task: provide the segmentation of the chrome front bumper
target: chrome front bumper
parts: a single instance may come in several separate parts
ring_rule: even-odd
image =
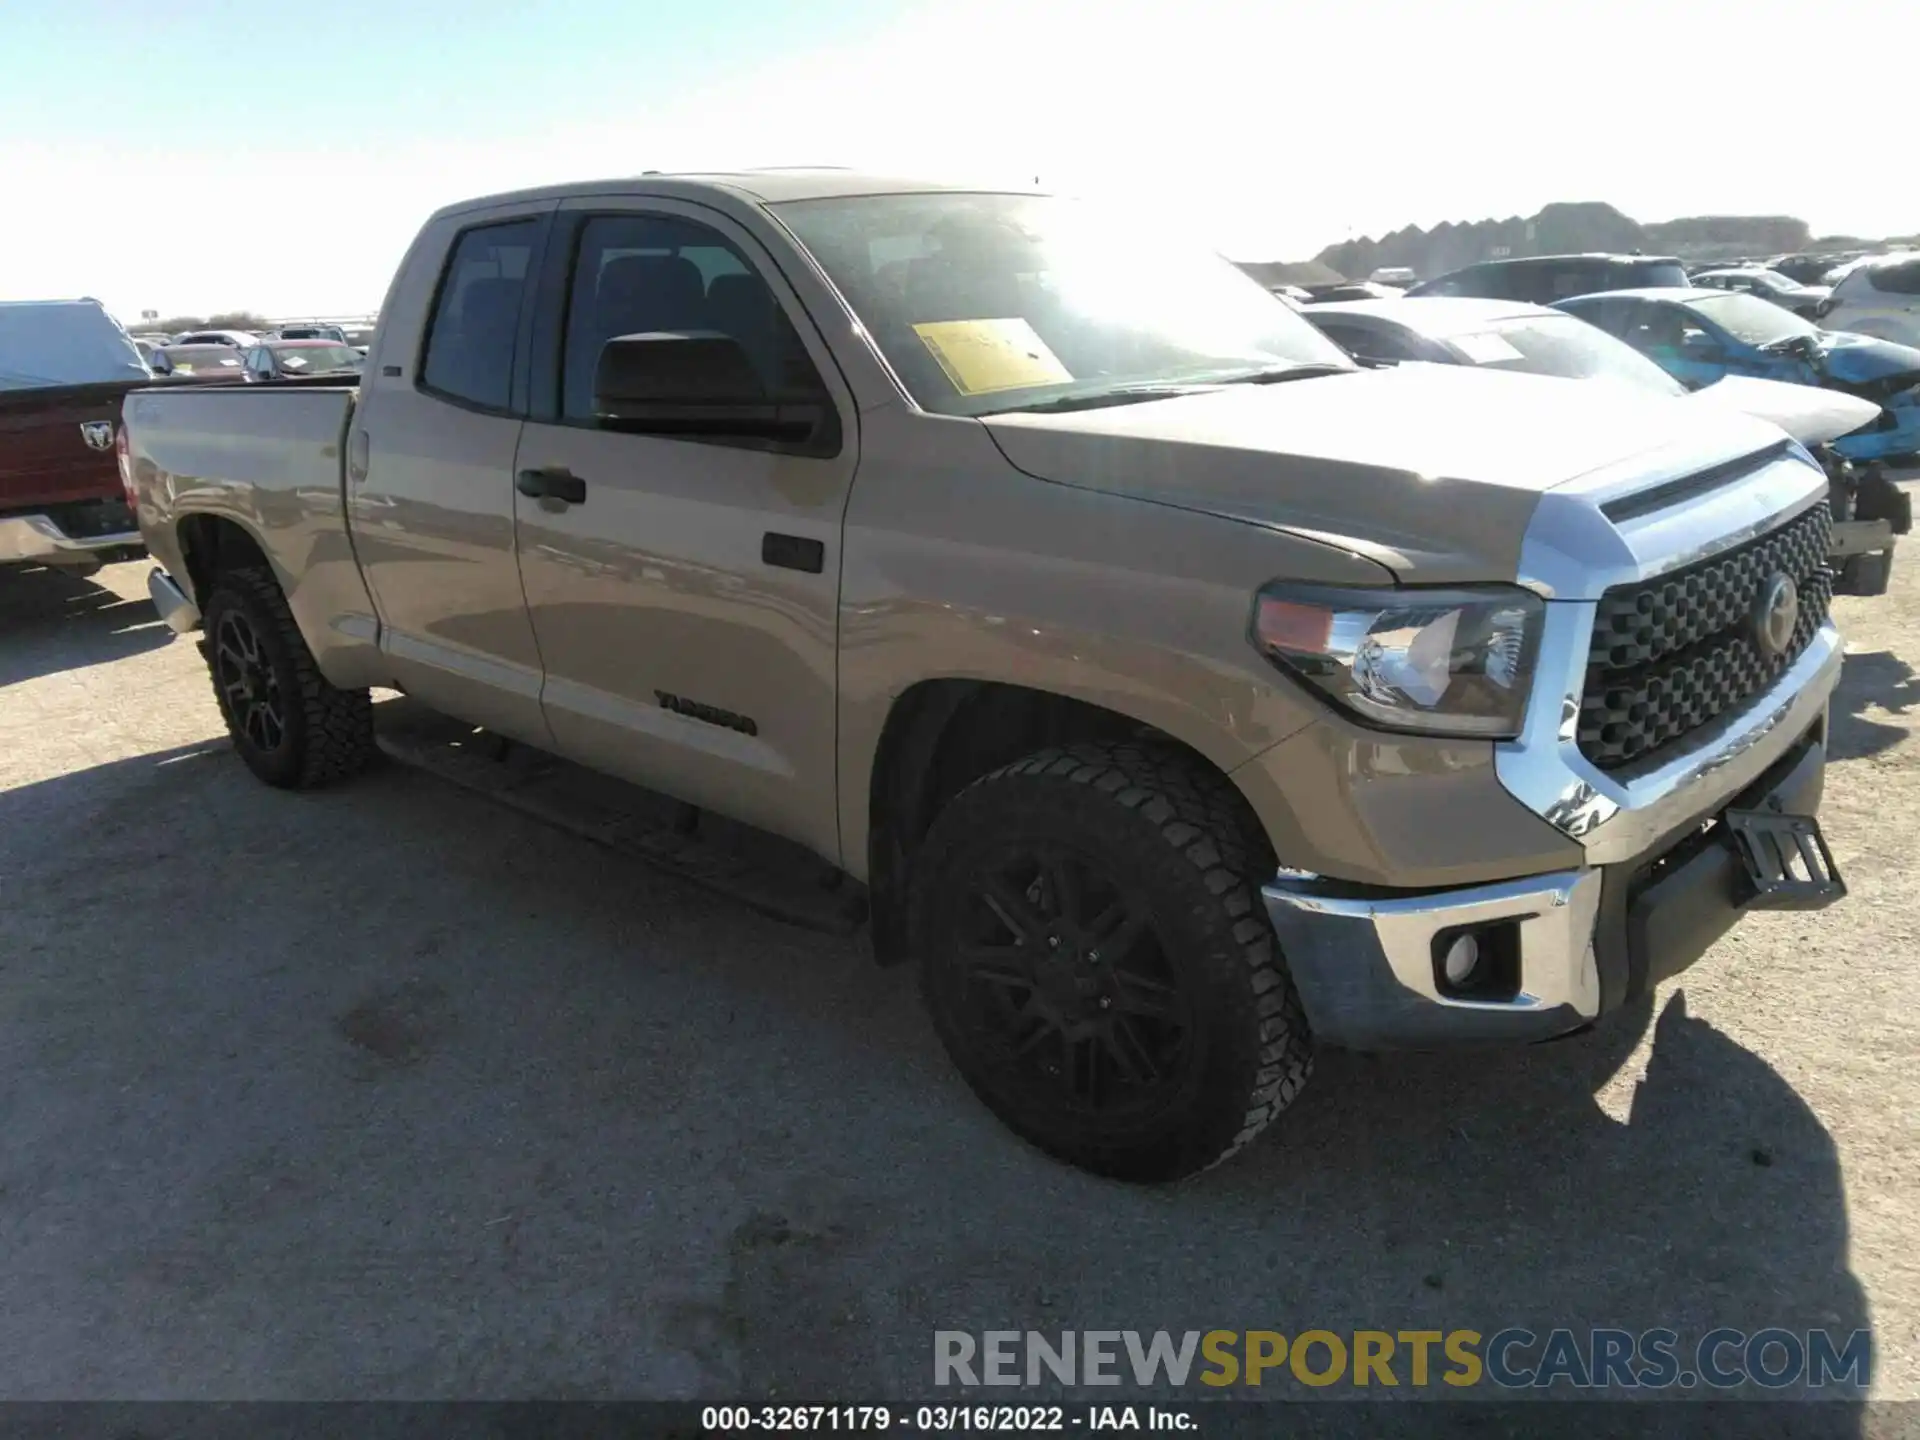
[[[1593,945],[1603,877],[1598,869],[1582,869],[1498,884],[1412,896],[1362,896],[1316,879],[1277,878],[1263,889],[1264,900],[1317,1042],[1359,1049],[1409,1047],[1477,1041],[1536,1041],[1574,1030],[1599,1015],[1600,989]],[[1494,1001],[1453,998],[1442,993],[1435,956],[1436,940],[1449,930],[1501,921],[1518,922],[1521,980],[1513,999]]]
[[[98,558],[101,552],[144,547],[143,537],[137,529],[87,537],[70,537],[51,517],[44,515],[0,517],[0,563],[37,563],[51,566],[88,564]]]
[[[163,621],[178,634],[187,634],[200,627],[202,618],[196,604],[164,570],[156,567],[148,575],[148,592]]]
[[[1684,968],[1737,917],[1739,902],[1727,898],[1730,880],[1711,865],[1689,866],[1709,896],[1669,896],[1694,913],[1708,913],[1698,947],[1649,942],[1636,960],[1623,952],[1633,934],[1670,934],[1656,925],[1635,929],[1628,912],[1639,872],[1731,805],[1777,804],[1793,814],[1816,811],[1826,755],[1819,734],[1842,657],[1838,637],[1829,625],[1772,690],[1685,755],[1623,783],[1595,770],[1592,779],[1573,777],[1581,802],[1541,813],[1586,850],[1586,866],[1507,882],[1437,892],[1391,893],[1284,872],[1263,888],[1263,899],[1315,1036],[1323,1044],[1358,1049],[1420,1048],[1475,1041],[1537,1042],[1580,1028],[1649,982]],[[1448,995],[1441,983],[1441,942],[1449,931],[1511,921],[1517,933],[1518,983],[1510,997],[1491,1001]]]

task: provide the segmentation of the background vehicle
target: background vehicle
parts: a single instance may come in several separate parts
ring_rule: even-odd
[[[1363,370],[1235,265],[1119,216],[1038,195],[945,190],[838,170],[583,182],[461,204],[432,217],[395,275],[362,384],[149,389],[126,402],[129,480],[158,562],[149,589],[171,627],[205,630],[217,697],[240,757],[266,783],[308,787],[355,771],[372,747],[370,685],[790,839],[865,884],[878,958],[915,961],[936,1031],[981,1101],[1034,1144],[1104,1174],[1162,1180],[1209,1165],[1245,1146],[1299,1091],[1316,1042],[1372,1049],[1566,1034],[1689,963],[1752,906],[1836,900],[1837,874],[1774,875],[1740,837],[1816,836],[1827,708],[1842,653],[1826,611],[1826,478],[1770,425],[1621,388],[1437,366]],[[1682,585],[1703,602],[1659,631],[1635,619]]]
[[[177,346],[225,345],[242,349],[258,342],[258,337],[248,332],[228,330],[200,330],[187,332],[175,337],[172,343]]]
[[[1772,257],[1766,263],[1766,267],[1785,276],[1796,283],[1806,285],[1824,284],[1823,277],[1840,262],[1837,256],[1826,254],[1797,254]]]
[[[1691,288],[1684,290],[1654,289],[1570,298],[1558,306],[1625,341],[1691,389],[1710,385],[1728,375],[1743,375],[1835,389],[1884,407],[1876,426],[1835,439],[1834,448],[1853,461],[1898,460],[1920,449],[1920,350],[1878,339],[1820,328],[1772,304],[1744,294]]]
[[[276,337],[283,340],[326,340],[344,344],[347,340],[346,333],[341,327],[333,325],[292,325],[281,327],[276,333]]]
[[[1693,286],[1744,292],[1775,303],[1805,318],[1812,319],[1822,313],[1831,292],[1826,286],[1800,284],[1777,272],[1762,268],[1708,270],[1690,276]]]
[[[281,339],[265,341],[244,353],[243,372],[246,379],[253,382],[327,374],[359,374],[364,357],[351,347],[337,341],[314,339]]]
[[[1594,292],[1654,286],[1685,287],[1688,283],[1686,272],[1677,258],[1594,254],[1531,257],[1483,262],[1419,283],[1405,292],[1410,296],[1451,296],[1524,301],[1548,306],[1566,297]]]
[[[1373,283],[1401,289],[1411,286],[1417,282],[1418,276],[1412,269],[1405,267],[1380,267],[1373,272],[1369,279]]]
[[[237,347],[224,344],[181,344],[164,347],[157,351],[151,363],[155,375],[194,381],[238,381],[244,378],[244,351]]]
[[[1378,365],[1415,361],[1463,365],[1629,385],[1649,393],[1709,406],[1726,406],[1775,424],[1811,450],[1829,476],[1834,525],[1829,553],[1842,571],[1837,593],[1875,595],[1886,592],[1897,537],[1911,530],[1910,497],[1878,470],[1854,465],[1832,445],[1843,436],[1876,424],[1883,410],[1873,402],[1830,390],[1737,375],[1692,391],[1636,350],[1596,326],[1560,310],[1514,302],[1430,297],[1311,307],[1305,314],[1313,324],[1361,362]]]
[[[0,563],[34,563],[83,570],[139,553],[142,543],[124,495],[116,459],[115,432],[122,396],[151,380],[148,368],[122,328],[93,300],[0,302]]]
[[[1920,347],[1920,253],[1907,253],[1877,258],[1850,271],[1832,290],[1821,321],[1828,327]]]
[[[1397,298],[1402,292],[1393,287],[1368,281],[1318,284],[1305,287],[1306,299],[1301,303],[1309,305],[1364,300]]]

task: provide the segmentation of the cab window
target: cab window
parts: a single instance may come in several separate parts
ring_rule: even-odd
[[[571,272],[561,366],[562,422],[593,424],[593,383],[601,349],[614,337],[655,332],[702,331],[727,335],[741,345],[770,395],[824,400],[828,392],[777,297],[750,263],[729,241],[707,225],[670,215],[624,214],[589,217],[581,227]]]
[[[510,406],[516,340],[520,310],[542,221],[532,218],[470,228],[459,236],[446,265],[427,330],[425,355],[421,367],[421,385],[429,392],[476,408],[505,412]]]

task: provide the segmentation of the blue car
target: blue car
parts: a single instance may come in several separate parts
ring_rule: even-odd
[[[1869,336],[1824,330],[1779,306],[1749,294],[1694,288],[1654,288],[1589,294],[1559,301],[1556,306],[1620,338],[1691,389],[1701,389],[1731,374],[1823,387],[1857,396],[1884,407],[1877,423],[1831,442],[1835,451],[1855,462],[1903,458],[1920,451],[1920,350]]]

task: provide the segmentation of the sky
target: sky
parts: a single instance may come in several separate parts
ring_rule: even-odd
[[[823,163],[987,184],[1031,184],[1117,203],[1142,223],[1193,233],[1238,259],[1300,259],[1352,234],[1528,213],[1551,201],[1606,200],[1643,222],[1693,214],[1798,214],[1822,234],[1920,231],[1910,81],[1920,23],[1913,0],[1460,0],[1420,7],[1403,0],[1103,0],[547,0],[0,0],[0,299],[95,295],[123,318],[249,308],[273,317],[372,312],[418,223],[439,204],[528,185],[666,170]]]

